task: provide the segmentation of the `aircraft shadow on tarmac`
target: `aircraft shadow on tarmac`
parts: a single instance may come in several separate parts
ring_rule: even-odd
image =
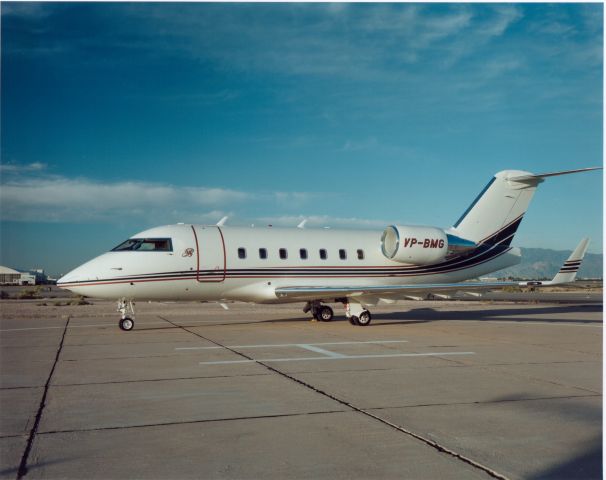
[[[484,310],[438,310],[428,307],[411,309],[406,311],[383,313],[372,313],[373,321],[381,321],[380,325],[414,324],[448,320],[465,321],[493,321],[519,323],[524,322],[595,324],[601,324],[601,321],[583,320],[577,320],[573,318],[547,318],[535,317],[539,315],[551,315],[555,316],[567,314],[603,312],[602,304],[590,305],[584,305],[565,305],[540,307],[496,308],[488,308]],[[283,323],[309,321],[309,316],[294,318],[270,319],[257,322],[241,322],[244,323]],[[344,316],[336,314],[331,322],[348,321]]]
[[[530,480],[549,479],[577,479],[581,480],[594,479],[600,479],[602,471],[602,452],[601,437],[596,437],[591,446],[580,454],[554,467],[545,470],[529,477]]]
[[[573,318],[557,318],[557,315],[602,312],[604,307],[600,304],[592,304],[568,305],[553,305],[541,307],[495,308],[488,308],[484,310],[437,310],[431,307],[415,308],[404,311],[383,313],[373,313],[373,322],[381,321],[380,325],[415,324],[449,320],[464,321],[493,321],[517,323],[530,322],[553,323],[572,323],[594,325],[602,324],[602,321],[582,320],[577,320]],[[310,317],[306,315],[297,317],[270,319],[255,321],[226,321],[219,316],[216,323],[207,323],[207,326],[260,324],[269,323],[291,323],[310,322]],[[167,322],[167,326],[146,328],[139,326],[136,330],[141,331],[166,330],[177,328],[194,328],[203,326],[199,323],[188,324],[186,321],[181,324],[171,324]],[[344,315],[335,312],[335,316],[331,322],[343,322],[347,321]],[[556,318],[547,318],[535,317],[538,315],[549,315],[556,316]],[[370,326],[379,325],[372,322]]]
[[[602,312],[602,305],[567,305],[563,306],[525,307],[499,309],[491,308],[484,310],[436,310],[432,308],[418,308],[403,312],[383,313],[377,313],[372,316],[374,320],[397,320],[389,323],[420,323],[445,320],[470,321],[505,321],[514,323],[525,322],[565,323],[596,324],[601,322],[586,320],[577,320],[573,318],[557,318],[560,315],[575,313]],[[546,315],[555,316],[556,318],[546,318],[536,317],[538,315]]]
[[[52,460],[37,463],[27,464],[27,472],[37,469],[59,464],[67,463],[73,460],[73,458],[64,458]],[[20,471],[20,467],[16,466],[3,469],[0,469],[0,478],[8,478],[10,477],[15,478],[23,474]]]
[[[568,458],[562,459],[561,463],[547,468],[528,477],[532,480],[547,479],[601,479],[602,467],[602,439],[600,434],[584,444],[585,448]],[[577,422],[582,422],[592,426],[602,424],[602,409],[598,407],[590,407],[585,403],[579,403],[575,398],[567,399],[565,403],[555,402],[544,402],[524,401],[532,396],[524,394],[496,398],[493,402],[506,402],[526,411],[532,415],[542,415],[547,412],[560,419],[563,424],[568,421]]]

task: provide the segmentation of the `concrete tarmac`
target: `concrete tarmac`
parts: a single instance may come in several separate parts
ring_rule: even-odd
[[[215,304],[183,303],[140,303],[134,331],[119,331],[114,303],[98,301],[82,306],[53,306],[12,300],[0,302],[0,479],[33,478],[160,479],[211,478],[352,478],[477,479],[602,478],[602,305],[593,303],[559,304],[528,304],[436,301],[414,302],[373,308],[373,322],[369,327],[351,327],[338,306],[332,323],[311,322],[298,305],[274,306],[231,304],[228,311]]]

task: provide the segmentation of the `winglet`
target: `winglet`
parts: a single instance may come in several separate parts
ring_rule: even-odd
[[[216,226],[224,226],[227,220],[228,220],[228,216],[223,216],[216,224]]]
[[[302,229],[304,228],[306,223],[307,223],[307,219],[305,219],[301,221],[297,226],[297,228]]]
[[[554,285],[573,282],[575,280],[577,272],[580,266],[589,245],[589,238],[583,238],[573,252],[565,262],[559,271],[555,276],[551,282],[543,282],[543,285]]]

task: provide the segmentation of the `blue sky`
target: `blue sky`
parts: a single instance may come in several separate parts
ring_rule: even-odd
[[[214,223],[226,214],[231,224],[296,225],[304,216],[310,226],[381,228],[394,222],[450,227],[495,172],[511,168],[540,172],[602,165],[602,4],[330,4],[2,3],[1,178],[1,232],[0,264],[22,268],[43,267],[52,273],[61,274],[143,229],[160,224],[179,222]],[[549,179],[541,186],[514,242],[518,246],[570,249],[586,234],[592,238],[591,252],[602,252],[602,174],[595,172]]]

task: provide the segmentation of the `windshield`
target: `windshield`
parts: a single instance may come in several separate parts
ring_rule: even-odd
[[[130,238],[111,250],[114,251],[172,251],[172,242],[170,238],[150,238],[140,239]]]

